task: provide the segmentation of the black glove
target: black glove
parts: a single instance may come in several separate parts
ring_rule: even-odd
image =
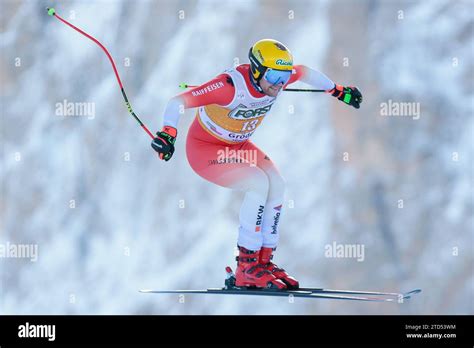
[[[167,161],[169,161],[173,155],[174,151],[174,145],[176,140],[177,132],[176,128],[168,126],[164,126],[161,132],[157,132],[157,137],[154,138],[151,144],[152,148],[159,154],[160,159]]]
[[[353,86],[345,87],[336,84],[334,88],[328,91],[333,96],[347,104],[359,109],[363,99],[361,92],[359,91],[357,87],[351,87]]]

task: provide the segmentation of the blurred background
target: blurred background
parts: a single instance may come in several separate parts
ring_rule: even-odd
[[[37,245],[37,259],[0,257],[0,314],[473,314],[473,104],[473,54],[474,50],[473,1],[210,1],[1,1],[1,158],[0,245]],[[225,265],[234,266],[239,208],[243,195],[204,181],[189,168],[184,149],[187,131],[196,110],[187,110],[180,120],[176,154],[170,162],[159,161],[150,146],[150,139],[127,112],[110,63],[101,48],[46,13],[45,7],[54,6],[58,14],[100,40],[112,53],[134,110],[154,132],[161,127],[163,110],[169,98],[179,93],[178,83],[201,84],[236,64],[247,63],[248,47],[261,38],[275,38],[289,46],[297,63],[321,70],[338,84],[359,86],[365,98],[360,110],[352,109],[325,94],[283,93],[262,126],[251,139],[271,157],[287,181],[287,196],[281,222],[281,239],[274,261],[296,276],[303,285],[345,289],[401,291],[422,287],[423,293],[404,305],[316,300],[226,296],[185,296],[139,294],[138,289],[194,289],[223,286]],[[328,245],[364,245],[363,261],[352,257],[332,258],[325,254]],[[383,104],[406,103],[419,107],[419,114],[384,115]],[[74,105],[86,102],[91,108],[84,114],[61,112],[61,105]]]

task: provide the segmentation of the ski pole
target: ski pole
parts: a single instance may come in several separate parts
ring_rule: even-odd
[[[326,90],[322,90],[308,89],[297,89],[285,88],[287,89],[283,89],[283,91],[296,92],[326,92]]]
[[[46,8],[48,12],[48,15],[56,17],[59,20],[72,28],[88,38],[94,42],[99,46],[100,46],[105,53],[109,59],[111,63],[117,80],[121,90],[122,95],[125,101],[126,106],[129,112],[135,119],[139,124],[153,140],[154,136],[151,132],[135,113],[132,108],[130,102],[129,102],[122,83],[120,78],[114,61],[112,57],[109,53],[107,49],[96,39],[82,30],[67,21],[61,17],[57,14],[54,8]]]
[[[326,92],[326,90],[305,89],[299,89],[285,88],[287,89],[283,89],[283,91],[296,92]],[[193,85],[189,85],[185,83],[182,83],[178,86],[182,89],[198,87],[198,86]]]

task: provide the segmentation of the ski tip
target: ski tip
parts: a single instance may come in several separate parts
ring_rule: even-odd
[[[47,7],[48,15],[53,16],[55,15],[55,10],[56,9],[52,8]]]
[[[404,293],[403,294],[403,299],[406,300],[404,299],[408,300],[412,298],[412,296],[417,294],[421,292],[423,290],[419,289],[414,289],[414,290]]]

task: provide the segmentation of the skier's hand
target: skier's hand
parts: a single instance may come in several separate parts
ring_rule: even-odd
[[[350,86],[346,87],[341,86],[336,84],[336,86],[328,92],[339,100],[358,109],[360,108],[360,103],[362,103],[363,98],[361,93],[357,87]]]
[[[169,126],[164,126],[161,132],[157,132],[157,137],[154,138],[151,144],[152,148],[157,152],[161,160],[169,161],[173,155],[174,151],[174,145],[176,140],[177,134],[177,129]]]

